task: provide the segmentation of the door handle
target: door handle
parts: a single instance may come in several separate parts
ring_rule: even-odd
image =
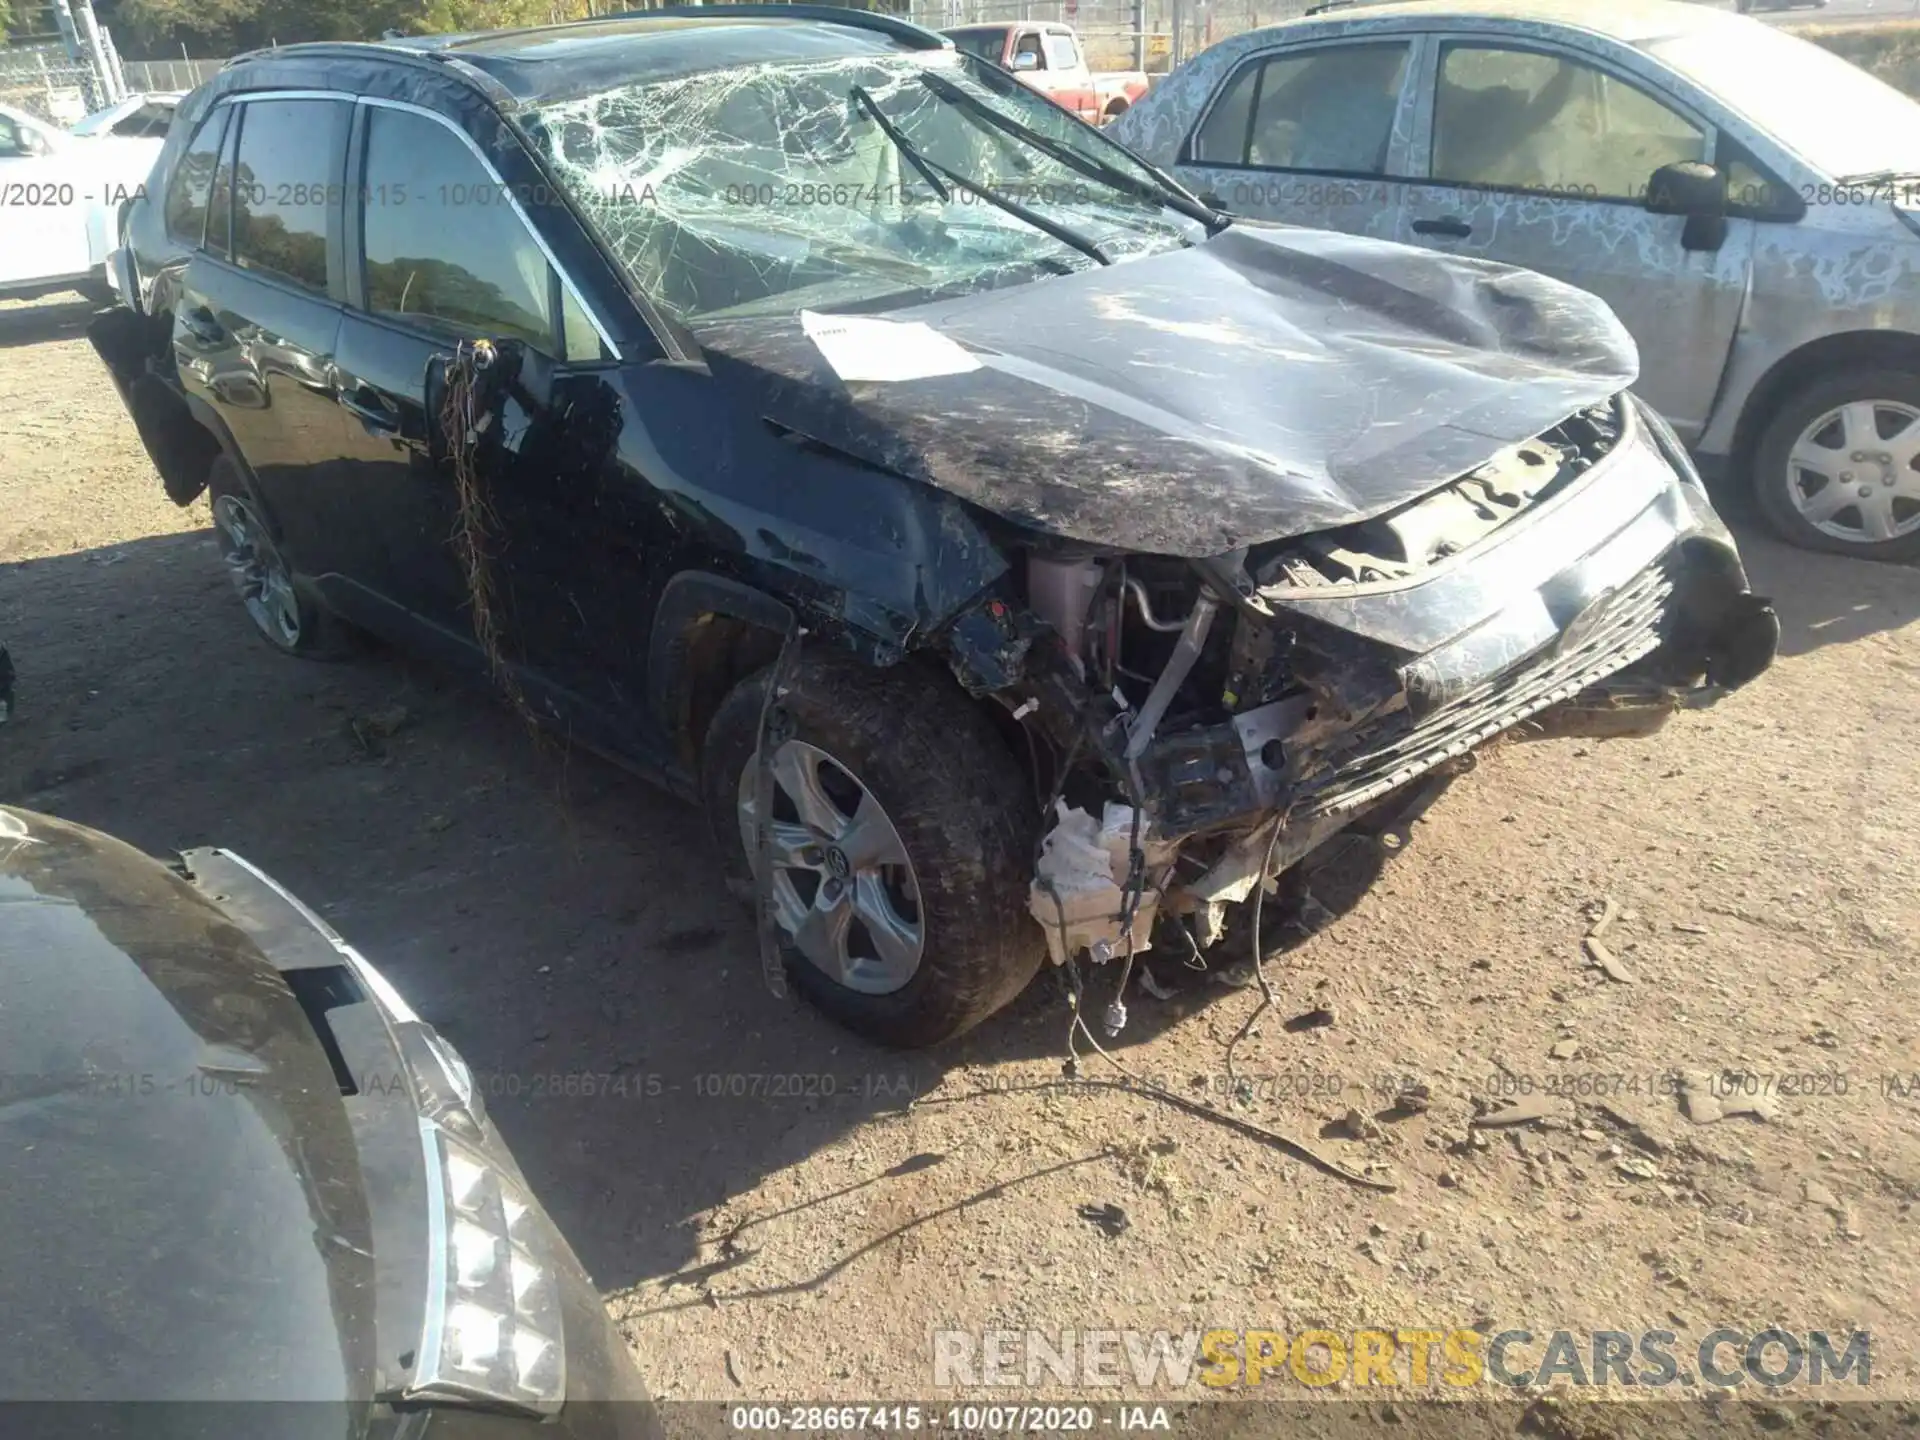
[[[195,340],[208,345],[218,345],[225,341],[226,333],[213,313],[206,306],[198,306],[184,312],[180,318],[181,327]]]
[[[398,413],[384,404],[375,393],[363,385],[351,391],[339,391],[338,398],[340,405],[357,419],[370,435],[392,436],[400,433],[401,419]]]
[[[1415,234],[1439,236],[1449,238],[1466,238],[1472,233],[1472,225],[1453,217],[1447,218],[1414,220],[1410,227]]]

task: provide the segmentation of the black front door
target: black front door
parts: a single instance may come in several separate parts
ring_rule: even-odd
[[[366,99],[350,162],[359,217],[349,220],[349,267],[357,305],[347,314],[338,346],[337,381],[353,487],[366,511],[379,514],[385,592],[423,636],[490,670],[540,719],[596,746],[643,761],[654,748],[635,656],[645,651],[645,612],[625,603],[645,588],[647,567],[622,512],[600,502],[621,424],[619,391],[603,377],[612,355],[500,183],[451,121]],[[463,342],[480,338],[519,350],[524,372],[495,408],[474,464],[456,474],[443,421],[445,367]],[[608,557],[617,557],[617,581],[609,585]]]
[[[471,636],[463,573],[452,541],[458,509],[452,470],[436,453],[426,396],[428,367],[450,353],[451,341],[430,337],[380,318],[349,311],[342,325],[336,364],[336,398],[342,427],[346,476],[340,488],[363,518],[364,582],[334,601],[344,611],[381,630],[397,622],[424,626],[426,641],[452,646],[452,659],[471,660],[462,653]],[[369,604],[394,609],[402,614],[360,613]]]
[[[498,517],[477,512],[471,487],[465,505],[441,424],[442,371],[463,340],[517,341],[551,356],[557,352],[552,316],[550,267],[511,204],[450,121],[364,99],[350,158],[358,214],[349,218],[349,265],[355,301],[340,334],[336,389],[356,503],[372,517],[380,596],[471,661],[478,658],[471,567],[475,558],[498,559]],[[516,414],[504,452],[509,458],[526,423]]]

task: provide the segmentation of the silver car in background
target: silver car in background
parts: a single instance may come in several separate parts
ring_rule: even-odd
[[[1663,413],[1706,470],[1749,480],[1772,528],[1797,545],[1882,559],[1920,557],[1920,105],[1828,51],[1738,15],[1668,0],[1517,0],[1467,4],[1420,0],[1337,11],[1236,36],[1204,50],[1110,128],[1112,136],[1227,211],[1391,240],[1538,270],[1599,294],[1623,321],[1641,350],[1639,393]]]

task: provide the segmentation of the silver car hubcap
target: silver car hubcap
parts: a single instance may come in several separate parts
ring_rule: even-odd
[[[777,749],[772,765],[772,808],[767,845],[771,887],[775,920],[804,958],[836,982],[862,993],[883,994],[901,989],[918,970],[924,947],[924,921],[914,869],[896,828],[872,793],[846,768],[820,748],[791,739]],[[744,766],[737,791],[741,840],[758,873],[755,803],[757,757]]]
[[[233,495],[220,495],[213,504],[213,516],[225,563],[236,590],[254,623],[273,640],[287,648],[297,645],[302,635],[298,603],[287,568],[260,521],[245,501]]]
[[[1815,419],[1805,428],[1788,455],[1788,495],[1801,516],[1827,536],[1854,543],[1874,543],[1900,538],[1920,528],[1920,409],[1886,400],[1859,400],[1837,408]]]

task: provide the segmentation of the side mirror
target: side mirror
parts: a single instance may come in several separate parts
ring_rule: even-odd
[[[1692,216],[1724,216],[1727,202],[1725,178],[1714,166],[1700,162],[1680,162],[1664,166],[1655,171],[1648,185],[1646,207],[1650,213]]]
[[[1038,53],[1030,50],[1023,50],[1015,53],[1012,62],[1012,70],[1016,72],[1035,70],[1039,68],[1039,58]]]
[[[1680,162],[1659,167],[1650,179],[1644,206],[1650,214],[1685,216],[1686,222],[1681,239],[1682,248],[1691,251],[1714,251],[1724,243],[1727,231],[1727,189],[1725,177],[1716,167],[1702,162]]]

